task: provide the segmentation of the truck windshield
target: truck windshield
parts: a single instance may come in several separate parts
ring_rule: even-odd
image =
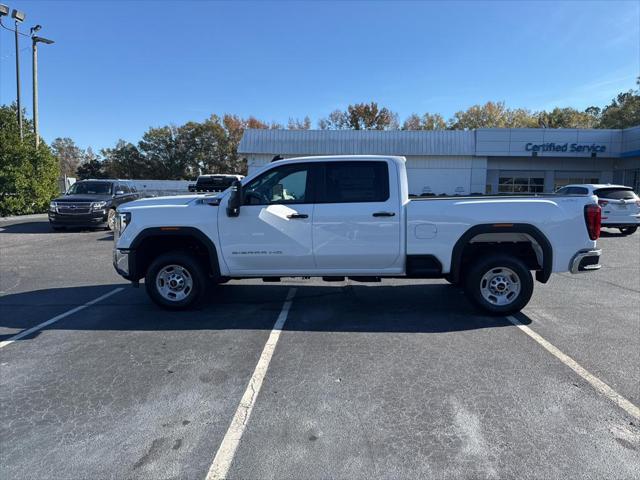
[[[68,194],[78,194],[101,195],[110,195],[111,193],[112,187],[111,183],[105,182],[77,182],[71,186],[67,193]]]

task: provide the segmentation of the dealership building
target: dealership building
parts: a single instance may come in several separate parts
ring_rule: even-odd
[[[481,129],[466,131],[433,131],[311,130],[246,130],[239,146],[239,154],[247,160],[249,174],[262,168],[277,157],[289,158],[303,156],[336,155],[396,155],[406,157],[410,193],[417,195],[425,194],[518,193],[535,193],[552,192],[562,186],[572,183],[612,183],[628,185],[640,192],[640,126],[622,130],[608,129]]]

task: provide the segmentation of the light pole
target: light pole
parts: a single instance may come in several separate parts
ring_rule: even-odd
[[[32,36],[32,70],[33,80],[32,84],[33,88],[33,116],[35,140],[36,149],[39,145],[38,100],[38,69],[37,46],[38,43],[51,44],[55,42],[52,40],[37,36]],[[38,31],[41,27],[38,25],[32,29],[32,33]]]
[[[21,103],[20,76],[19,49],[19,33],[18,28],[20,22],[24,21],[25,15],[23,12],[13,9],[11,16],[15,21],[15,45],[16,67],[16,78],[17,100],[17,115],[21,142],[23,139],[23,125]]]

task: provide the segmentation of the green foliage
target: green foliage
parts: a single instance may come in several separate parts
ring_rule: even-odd
[[[620,129],[640,125],[640,91],[636,90],[631,90],[627,92],[621,93],[607,106],[603,110],[600,119],[599,128],[603,128]]]
[[[584,111],[580,111],[570,107],[562,108],[555,107],[551,112],[541,112],[538,116],[540,125],[547,128],[597,128],[599,124],[598,114],[600,110],[595,107],[590,107]]]
[[[50,200],[58,194],[57,180],[59,175],[58,162],[47,145],[42,142],[36,151],[31,121],[25,119],[23,127],[25,135],[22,143],[20,139],[15,106],[0,106],[0,216],[27,214],[43,212],[47,210]]]

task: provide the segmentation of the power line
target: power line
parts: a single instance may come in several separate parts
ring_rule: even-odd
[[[0,19],[0,26],[5,29],[13,33],[15,33],[16,30],[8,27],[3,24],[1,18]],[[30,37],[30,35],[18,31],[17,33],[20,35],[27,37]]]
[[[0,57],[0,61],[10,58],[15,56],[15,53],[12,52],[2,57]],[[21,52],[29,50],[32,47],[25,47],[21,49],[18,51]]]

